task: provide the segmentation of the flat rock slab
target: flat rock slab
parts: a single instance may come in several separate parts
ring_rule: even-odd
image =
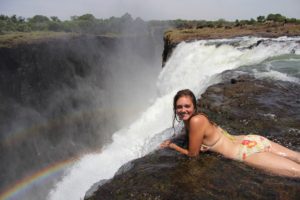
[[[294,179],[270,175],[262,171],[254,169],[239,162],[227,159],[214,153],[204,153],[196,159],[191,159],[170,149],[162,149],[128,163],[120,168],[119,172],[111,179],[101,183],[96,190],[84,198],[88,200],[108,200],[112,199],[159,200],[176,199],[180,200],[201,199],[295,199],[300,199],[300,179]],[[233,70],[222,73],[223,82],[209,87],[198,102],[201,111],[205,112],[212,120],[233,134],[248,133],[258,133],[299,151],[300,147],[300,122],[299,85],[293,83],[270,80],[259,80],[247,75],[238,75]],[[178,139],[178,143],[185,145]]]

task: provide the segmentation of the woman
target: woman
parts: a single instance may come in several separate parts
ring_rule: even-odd
[[[207,151],[207,150],[219,153],[228,158],[243,162],[251,166],[265,170],[275,174],[292,177],[300,177],[300,153],[293,151],[267,139],[267,138],[257,135],[244,135],[234,136],[229,134],[207,118],[204,114],[197,113],[196,100],[195,95],[190,90],[186,89],[180,91],[175,95],[173,103],[174,115],[184,122],[185,128],[188,134],[188,149],[185,149],[173,143],[169,140],[164,141],[160,146],[164,148],[168,147],[188,156],[193,157],[198,156],[200,151]]]

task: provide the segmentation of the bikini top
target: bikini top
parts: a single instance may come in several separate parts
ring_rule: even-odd
[[[222,136],[224,136],[228,138],[233,141],[234,140],[235,140],[234,136],[230,135],[227,131],[221,128],[220,127],[221,131],[221,134],[219,134],[219,138],[214,142],[215,143],[211,145],[207,145],[203,144],[201,146],[201,150],[204,151],[210,150],[212,148],[221,140]]]

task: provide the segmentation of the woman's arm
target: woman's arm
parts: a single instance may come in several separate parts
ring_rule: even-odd
[[[170,140],[167,140],[163,142],[160,146],[162,148],[167,148],[167,147],[175,150],[183,154],[188,155],[188,150],[181,147],[177,145]]]
[[[199,155],[200,150],[202,143],[204,135],[204,132],[208,124],[208,120],[205,116],[201,115],[197,115],[193,117],[192,117],[189,122],[189,144],[188,149],[185,149],[173,143],[169,140],[166,141],[161,144],[162,149],[163,148],[168,147],[177,151],[190,157],[194,157]]]

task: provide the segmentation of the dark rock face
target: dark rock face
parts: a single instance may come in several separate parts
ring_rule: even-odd
[[[162,66],[163,68],[165,64],[171,55],[174,49],[177,45],[179,43],[172,43],[170,39],[169,39],[167,35],[165,35],[163,39],[164,41],[164,48],[162,56]]]
[[[300,199],[300,180],[270,175],[264,172],[247,166],[242,163],[227,159],[214,153],[203,153],[196,159],[190,159],[170,149],[163,149],[154,152],[142,158],[132,161],[129,167],[121,173],[116,173],[115,177],[107,181],[96,190],[93,195],[85,196],[86,200],[125,199],[222,199]],[[233,134],[246,133],[258,133],[299,151],[300,147],[299,132],[300,127],[299,120],[299,99],[300,89],[298,85],[286,82],[267,80],[259,80],[249,76],[239,76],[230,70],[222,74],[223,82],[209,87],[198,102],[201,111],[206,113],[212,120]],[[176,143],[182,144],[181,140]]]
[[[243,75],[237,77],[229,71],[222,74],[224,82],[210,87],[207,90],[198,101],[199,110],[209,115],[210,119],[211,119],[233,134],[254,133],[266,136],[279,142],[287,146],[295,147],[300,145],[300,141],[298,140],[300,127],[300,118],[299,113],[300,109],[299,98],[300,90],[299,85],[288,82],[269,80],[259,80],[247,75]]]
[[[83,118],[78,117],[70,123],[70,118],[67,117],[74,111],[87,108],[89,101],[86,96],[81,96],[78,91],[79,85],[86,78],[95,72],[95,66],[98,66],[98,75],[104,74],[103,65],[114,57],[113,55],[106,52],[114,51],[118,42],[116,38],[83,36],[57,38],[43,40],[30,44],[22,44],[8,48],[0,48],[0,149],[1,153],[0,157],[2,164],[0,165],[1,173],[1,182],[0,186],[13,182],[14,177],[20,178],[24,176],[23,171],[31,172],[42,167],[46,166],[57,159],[64,159],[75,155],[75,152],[82,150],[89,144],[92,148],[101,142],[90,138],[97,138],[97,133],[93,128],[87,129],[86,121],[81,120]],[[95,118],[94,114],[84,116],[87,121]],[[86,135],[84,142],[78,134],[78,130]],[[102,82],[99,80],[97,87],[102,88]],[[102,137],[103,143],[105,137]]]
[[[87,77],[93,73],[97,73],[98,76],[105,76],[107,71],[106,67],[119,57],[117,57],[121,47],[126,46],[126,50],[143,58],[151,60],[154,56],[156,44],[150,45],[153,41],[149,38],[143,37],[115,38],[96,36],[81,35],[75,37],[51,39],[30,44],[22,44],[9,48],[0,48],[0,95],[6,98],[11,99],[29,106],[33,106],[38,109],[44,109],[49,102],[44,100],[58,88],[68,87],[76,89],[79,79]],[[102,86],[103,82],[99,81],[97,86]],[[98,71],[92,70],[96,67]]]
[[[112,118],[116,115],[103,109],[111,109],[103,105],[109,97],[108,84],[113,82],[113,73],[125,66],[130,64],[138,66],[143,64],[149,66],[160,66],[158,65],[150,65],[154,62],[160,63],[161,52],[158,54],[157,49],[162,49],[162,43],[155,40],[152,36],[144,35],[133,37],[109,37],[89,35],[78,35],[58,38],[44,39],[28,44],[21,44],[7,48],[0,48],[0,158],[1,162],[0,169],[0,191],[4,186],[6,187],[27,174],[31,174],[55,162],[67,159],[83,152],[98,149],[104,144],[110,141],[110,134],[120,128]]]

